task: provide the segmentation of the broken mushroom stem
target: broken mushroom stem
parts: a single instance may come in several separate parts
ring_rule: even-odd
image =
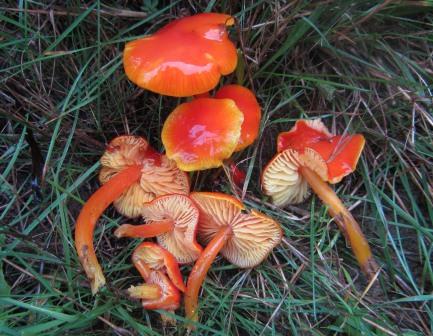
[[[142,166],[140,165],[133,165],[118,173],[92,195],[84,205],[80,213],[76,223],[75,234],[75,244],[79,259],[85,271],[87,276],[90,280],[92,293],[95,294],[105,283],[105,279],[100,265],[97,259],[93,245],[93,237],[94,231],[97,221],[105,209],[121,195],[129,187],[140,179]]]
[[[128,289],[128,293],[130,297],[135,299],[150,300],[156,300],[160,299],[162,295],[160,286],[156,284],[140,284],[142,285],[132,286]]]
[[[334,218],[339,228],[343,233],[346,239],[349,243],[360,266],[365,275],[371,280],[373,279],[379,268],[372,254],[370,247],[357,222],[330,186],[324,181],[312,170],[304,166],[300,166],[299,171],[319,198],[329,207],[329,212]]]
[[[152,238],[171,231],[174,229],[174,224],[172,220],[162,220],[160,221],[153,221],[147,224],[139,225],[124,224],[119,227],[114,233],[117,238],[127,237],[134,238]]]
[[[232,228],[229,226],[225,226],[219,230],[203,251],[193,267],[188,279],[186,292],[185,293],[185,303],[186,317],[192,321],[198,321],[198,299],[199,291],[209,269],[214,260],[220,251],[225,246],[228,237],[232,234]]]

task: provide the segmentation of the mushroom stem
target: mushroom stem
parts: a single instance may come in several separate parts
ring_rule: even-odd
[[[161,287],[156,284],[143,284],[136,286],[132,286],[127,290],[130,297],[133,298],[138,299],[155,300],[160,299],[162,295],[161,292]]]
[[[105,279],[100,265],[97,259],[93,245],[93,237],[94,231],[97,221],[105,209],[125,191],[129,187],[140,179],[142,166],[140,165],[134,165],[125,169],[114,176],[105,184],[98,189],[88,200],[84,205],[76,221],[75,236],[75,244],[78,256],[81,263],[91,284],[92,293],[95,294],[105,283]]]
[[[174,224],[172,220],[162,220],[160,221],[153,221],[148,224],[138,225],[124,224],[119,227],[114,233],[117,238],[127,237],[134,238],[151,238],[173,230],[174,228]]]
[[[197,309],[198,303],[198,297],[199,291],[209,269],[212,263],[219,252],[225,245],[228,238],[232,233],[232,230],[230,226],[225,226],[220,229],[206,247],[198,259],[193,267],[187,282],[187,288],[185,294],[185,309],[187,318],[193,321],[198,321],[198,313]]]
[[[317,195],[329,208],[329,212],[334,218],[340,229],[351,246],[355,256],[359,263],[364,274],[371,280],[373,279],[378,269],[378,266],[372,254],[370,247],[357,222],[335,193],[326,182],[325,182],[312,170],[306,167],[300,167],[299,170],[302,175],[307,181]]]

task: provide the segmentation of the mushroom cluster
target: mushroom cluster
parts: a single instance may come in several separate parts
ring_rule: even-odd
[[[167,154],[158,153],[142,137],[127,135],[118,137],[111,141],[102,157],[99,178],[102,185],[86,202],[76,220],[75,243],[79,259],[90,282],[93,295],[106,283],[93,246],[93,233],[99,217],[111,203],[124,216],[130,218],[142,217],[144,221],[142,225],[122,224],[114,233],[117,238],[125,237],[157,240],[143,242],[133,251],[132,262],[145,282],[129,288],[128,293],[133,298],[140,299],[144,308],[173,311],[180,307],[181,293],[185,293],[185,314],[190,321],[197,321],[199,290],[215,257],[220,254],[233,264],[241,268],[251,268],[261,263],[282,239],[282,229],[276,221],[254,209],[247,209],[242,202],[230,195],[213,192],[191,192],[187,172],[220,167],[236,152],[241,151],[255,141],[259,132],[261,109],[253,92],[243,86],[231,84],[223,86],[212,96],[209,92],[217,86],[221,76],[230,74],[237,66],[237,50],[228,36],[227,28],[235,23],[234,18],[226,14],[204,13],[173,21],[152,35],[126,44],[123,56],[124,69],[128,78],[138,86],[156,93],[176,97],[191,97],[171,112],[164,123],[161,138]],[[338,136],[332,135],[320,120],[299,120],[291,130],[278,136],[278,153],[265,168],[262,175],[262,188],[276,206],[302,202],[308,195],[308,184],[329,208],[330,212],[350,243],[356,257],[367,276],[372,278],[377,270],[370,248],[356,221],[327,183],[336,183],[355,169],[365,141],[362,135]],[[178,264],[194,263],[185,287]],[[242,183],[244,176],[231,162],[235,183]]]
[[[151,36],[127,43],[124,50],[123,61],[127,77],[138,86],[160,94],[178,97],[193,97],[190,101],[179,105],[168,117],[163,126],[162,139],[166,152],[166,156],[154,150],[145,139],[137,136],[120,136],[111,141],[100,160],[102,168],[98,177],[102,185],[83,206],[76,223],[75,242],[78,256],[89,280],[94,294],[106,283],[93,246],[93,235],[96,223],[104,210],[112,203],[119,213],[130,218],[142,217],[146,223],[140,225],[122,224],[114,233],[117,238],[127,237],[148,239],[155,238],[158,243],[147,241],[142,243],[133,251],[132,262],[145,282],[127,289],[131,298],[141,299],[144,309],[176,310],[180,304],[181,292],[185,292],[185,309],[188,319],[197,320],[198,294],[211,263],[219,252],[232,263],[242,268],[254,267],[263,261],[282,238],[281,226],[269,217],[255,210],[248,211],[240,201],[229,195],[210,192],[190,192],[189,180],[185,172],[218,167],[236,151],[241,151],[256,140],[259,129],[261,110],[254,93],[241,85],[226,85],[219,89],[211,99],[209,92],[217,85],[221,76],[233,72],[237,63],[237,50],[228,37],[226,27],[234,24],[234,19],[227,14],[206,13],[180,19],[168,24]],[[196,261],[185,288],[179,266]],[[206,246],[204,250],[196,239]]]

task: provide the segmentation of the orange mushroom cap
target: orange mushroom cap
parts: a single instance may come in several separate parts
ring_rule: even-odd
[[[173,255],[158,245],[150,242],[144,242],[137,247],[134,251],[132,258],[134,265],[140,273],[146,284],[135,286],[131,286],[128,290],[129,295],[134,298],[142,299],[142,304],[145,309],[155,309],[174,310],[178,308],[180,304],[180,294],[178,290],[185,291],[185,286],[177,263]],[[167,271],[168,278],[165,273]]]
[[[199,215],[199,211],[193,201],[185,195],[173,194],[159,197],[148,203],[142,205],[142,215],[146,220],[148,224],[140,225],[123,224],[115,232],[116,237],[138,237],[147,238],[156,236],[160,245],[174,255],[178,263],[189,263],[195,261],[199,256],[202,251],[201,246],[197,243],[195,238]]]
[[[134,250],[132,258],[134,264],[140,263],[144,263],[153,271],[162,271],[168,274],[169,278],[178,289],[183,292],[185,291],[185,286],[183,282],[181,273],[177,262],[175,257],[168,251],[162,247],[157,244],[150,242],[143,242]],[[146,274],[141,274],[145,278]]]
[[[266,166],[262,174],[262,188],[265,194],[272,197],[274,204],[280,206],[302,202],[309,194],[308,184],[299,171],[300,166],[307,167],[314,171],[322,180],[331,183],[338,183],[345,176],[354,171],[366,140],[362,135],[342,136],[333,136],[321,121],[319,119],[311,121],[299,120],[289,132],[281,133],[278,138],[278,153]]]
[[[293,128],[287,132],[280,133],[277,140],[278,153],[288,148],[292,148],[301,153],[307,148],[314,150],[326,163],[328,172],[325,181],[333,184],[340,182],[342,178],[354,171],[365,144],[365,140],[363,136],[359,134],[343,136],[339,135],[332,135],[320,119],[313,120],[298,120]]]
[[[162,141],[165,147],[167,156],[176,162],[178,167],[185,171],[190,171],[207,169],[222,166],[223,160],[231,156],[237,145],[240,136],[243,119],[243,115],[232,99],[225,99],[199,98],[187,103],[181,104],[169,115],[164,124],[162,132]]]
[[[243,204],[235,198],[226,194],[214,192],[194,192],[189,196],[197,203],[200,213],[199,224],[197,234],[200,240],[205,244],[209,243],[218,231],[227,226],[231,227],[232,234],[227,239],[224,246],[221,250],[221,254],[232,263],[243,268],[253,267],[261,263],[271,251],[280,241],[282,237],[282,231],[280,225],[274,220],[255,210],[246,212]]]
[[[163,27],[153,35],[127,43],[124,50],[123,61],[126,74],[131,81],[141,87],[160,94],[178,97],[191,96],[209,91],[217,85],[221,76],[233,72],[237,64],[237,55],[235,46],[228,37],[226,27],[234,24],[234,20],[230,15],[214,13],[205,13],[179,19]]]
[[[215,94],[215,98],[220,99],[232,99],[243,114],[244,118],[241,128],[241,135],[234,151],[239,151],[252,144],[257,137],[259,129],[261,116],[261,110],[256,98],[252,91],[240,85],[233,84],[224,86]]]
[[[149,202],[158,196],[172,193],[185,194],[189,194],[189,180],[187,175],[177,168],[176,164],[165,156],[157,152],[150,146],[146,140],[140,137],[127,135],[129,136],[119,136],[112,140],[100,160],[102,167],[99,176],[100,181],[103,185],[115,175],[124,169],[132,165],[137,164],[142,165],[140,181],[133,184],[116,200],[114,201],[114,205],[119,212],[128,217],[134,218],[140,216],[143,203]]]

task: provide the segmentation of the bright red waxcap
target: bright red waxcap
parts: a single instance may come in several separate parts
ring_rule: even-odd
[[[168,158],[175,161],[180,169],[186,171],[202,170],[221,166],[224,160],[231,156],[237,145],[241,132],[241,127],[243,120],[243,114],[238,108],[233,100],[229,99],[198,98],[190,102],[179,105],[167,118],[164,124],[162,132],[162,141],[166,150],[166,154]]]
[[[134,83],[141,87],[160,94],[178,97],[192,96],[206,92],[214,88],[219,82],[221,75],[227,75],[235,70],[237,63],[237,54],[235,46],[228,37],[226,27],[234,24],[234,18],[229,15],[216,13],[205,13],[182,18],[174,21],[162,28],[153,35],[127,43],[124,50],[123,61],[126,75]]]
[[[244,115],[244,120],[241,127],[241,135],[235,150],[238,151],[242,150],[254,142],[257,137],[259,129],[261,116],[261,110],[256,98],[252,91],[240,85],[233,84],[224,86],[215,94],[215,98],[220,99],[232,99]]]
[[[348,135],[333,135],[327,128],[319,118],[314,120],[298,120],[293,128],[287,132],[280,133],[277,140],[277,148],[279,153],[289,148],[293,149],[301,153],[305,152],[306,148],[318,154],[322,160],[326,163],[327,171],[326,181],[332,184],[340,182],[342,178],[353,172],[356,168],[357,163],[362,152],[365,143],[365,139],[362,134]]]

